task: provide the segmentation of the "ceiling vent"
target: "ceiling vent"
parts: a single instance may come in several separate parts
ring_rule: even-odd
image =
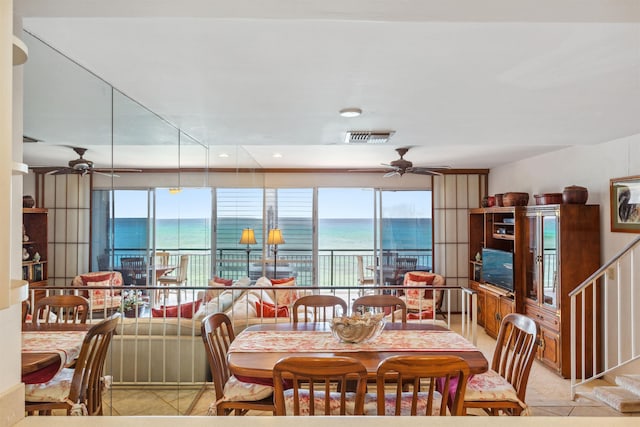
[[[345,142],[349,144],[380,144],[388,142],[389,138],[395,133],[392,131],[350,131],[346,133]]]

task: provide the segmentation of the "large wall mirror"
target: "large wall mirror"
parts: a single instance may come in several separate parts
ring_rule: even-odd
[[[49,210],[49,285],[68,285],[75,275],[90,271],[122,269],[121,258],[142,257],[149,266],[156,265],[155,252],[170,251],[173,263],[177,263],[183,251],[196,251],[198,262],[192,264],[201,279],[196,285],[206,286],[206,278],[211,274],[211,191],[209,177],[209,148],[142,104],[131,98],[33,35],[25,32],[24,37],[31,53],[29,62],[25,65],[24,104],[24,160],[33,170],[25,180],[24,192],[36,198],[37,206]],[[93,170],[84,173],[73,168],[81,166],[80,158],[93,162]],[[153,272],[146,278],[146,284],[153,284]]]

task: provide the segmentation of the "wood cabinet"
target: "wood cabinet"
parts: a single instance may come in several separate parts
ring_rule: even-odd
[[[473,209],[469,211],[469,267],[470,287],[482,294],[482,324],[489,335],[496,337],[502,318],[511,311],[523,313],[537,321],[540,329],[538,359],[564,377],[570,377],[570,304],[569,293],[600,266],[600,229],[598,205],[547,205],[522,207]],[[513,252],[514,290],[511,294],[484,283],[477,267],[483,263],[475,257],[484,247]],[[578,319],[584,313],[585,322],[599,321],[600,296],[591,294],[585,299],[584,308],[578,303]],[[591,335],[585,337],[589,353],[593,345],[600,347],[600,331],[597,330],[595,344]],[[591,372],[593,361],[587,358],[585,366],[587,374]],[[579,348],[583,337],[578,337]]]
[[[497,337],[502,320],[506,315],[515,311],[515,307],[513,299],[511,295],[489,285],[480,285],[480,287],[484,292],[484,303],[485,311],[484,325],[486,333],[494,338]]]
[[[47,287],[48,271],[47,265],[48,257],[48,210],[39,208],[23,208],[23,234],[22,249],[23,253],[22,270],[22,279],[28,281],[30,290]],[[36,291],[34,295],[36,300],[45,295],[44,289],[41,291]]]
[[[535,206],[527,209],[522,246],[524,255],[525,273],[523,280],[524,312],[537,320],[540,326],[540,348],[538,352],[539,359],[564,377],[570,377],[570,304],[569,293],[574,289],[600,266],[600,242],[599,205],[564,205]],[[584,314],[587,322],[593,322],[594,315],[599,326],[599,315],[600,299],[597,295],[589,294],[585,300]],[[591,375],[593,361],[588,355],[585,365],[587,375]],[[590,349],[594,339],[589,331],[585,339]],[[600,347],[600,332],[597,328],[596,345]],[[581,301],[577,301],[578,312],[582,313]],[[578,372],[582,370],[579,353],[578,358]],[[582,337],[578,336],[578,348],[580,348]]]

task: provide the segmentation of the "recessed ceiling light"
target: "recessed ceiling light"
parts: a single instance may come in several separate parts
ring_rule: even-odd
[[[281,158],[284,156],[280,153],[275,153],[271,156],[274,158]]]
[[[339,114],[343,117],[351,118],[360,116],[362,114],[362,110],[359,108],[347,108],[340,110]]]
[[[222,153],[218,155],[220,156],[218,157],[223,158],[227,158],[230,156],[226,153]]]

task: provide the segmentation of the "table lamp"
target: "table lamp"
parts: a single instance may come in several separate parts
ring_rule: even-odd
[[[251,244],[256,244],[255,234],[253,229],[249,228],[246,228],[242,230],[241,238],[239,242],[241,244],[246,244],[247,262],[247,277],[249,277],[250,261]]]
[[[282,231],[277,228],[273,228],[275,229],[270,229],[268,235],[267,244],[274,245],[273,251],[274,255],[274,278],[277,278],[277,252],[279,244],[284,244],[285,242],[282,235]]]

